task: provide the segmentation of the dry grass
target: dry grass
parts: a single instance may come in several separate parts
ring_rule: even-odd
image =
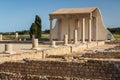
[[[9,40],[15,39],[15,35],[3,35],[3,39],[11,39]],[[29,39],[31,37],[28,35],[19,35],[19,38],[22,39]],[[42,37],[40,38],[49,38],[49,34],[42,34]]]
[[[119,39],[120,39],[120,34],[113,34],[114,38]]]

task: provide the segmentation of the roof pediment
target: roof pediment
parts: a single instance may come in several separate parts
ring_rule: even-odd
[[[66,8],[62,9],[59,9],[49,14],[52,15],[56,15],[59,14],[57,15],[62,14],[76,14],[89,13],[93,12],[95,9],[98,9],[96,8]]]

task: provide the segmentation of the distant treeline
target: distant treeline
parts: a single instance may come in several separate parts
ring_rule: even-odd
[[[29,30],[23,30],[21,31],[11,32],[0,32],[0,34],[7,35],[15,35],[16,32],[20,35],[25,35],[29,34]]]
[[[118,28],[106,28],[113,34],[120,34],[120,27],[116,27]]]
[[[0,34],[7,35],[13,35],[17,32],[18,32],[19,35],[29,35],[29,30],[22,30],[22,31],[10,32],[0,32]],[[118,28],[106,28],[113,34],[120,34],[120,27],[116,27]],[[51,30],[47,29],[41,32],[44,34],[49,34],[51,32],[49,31]]]
[[[15,35],[16,32],[20,35],[29,35],[29,30],[24,30],[20,31],[12,32],[0,32],[0,34],[7,35]],[[49,31],[51,30],[47,29],[41,32],[44,34],[49,34],[51,32]]]

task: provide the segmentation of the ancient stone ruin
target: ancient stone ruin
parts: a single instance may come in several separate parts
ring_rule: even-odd
[[[0,35],[0,80],[119,80],[120,78],[120,40],[113,40],[112,36],[110,40],[107,40],[107,34],[112,34],[104,27],[100,12],[98,8],[78,8],[74,9],[61,9],[54,12],[50,13],[50,41],[41,41],[38,39],[36,39],[34,35],[33,35],[31,40],[19,40],[19,36],[17,32],[15,35],[15,38],[11,40],[8,40],[4,38],[3,39],[4,35]],[[52,22],[53,19],[57,19],[56,25],[53,30],[52,25],[53,27]],[[104,31],[101,34],[100,31]],[[103,35],[104,33],[104,36],[100,36]]]

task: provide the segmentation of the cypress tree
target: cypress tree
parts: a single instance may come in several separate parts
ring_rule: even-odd
[[[37,25],[34,23],[33,22],[30,28],[30,36],[32,39],[32,35],[35,35],[35,38],[37,38]]]
[[[41,38],[42,31],[41,18],[37,15],[36,14],[35,19],[34,24],[33,22],[30,28],[30,36],[32,39],[32,35],[35,35],[35,38]]]
[[[37,14],[35,18],[35,23],[37,26],[37,38],[40,38],[42,33],[41,27],[42,27],[41,23],[41,19]]]

